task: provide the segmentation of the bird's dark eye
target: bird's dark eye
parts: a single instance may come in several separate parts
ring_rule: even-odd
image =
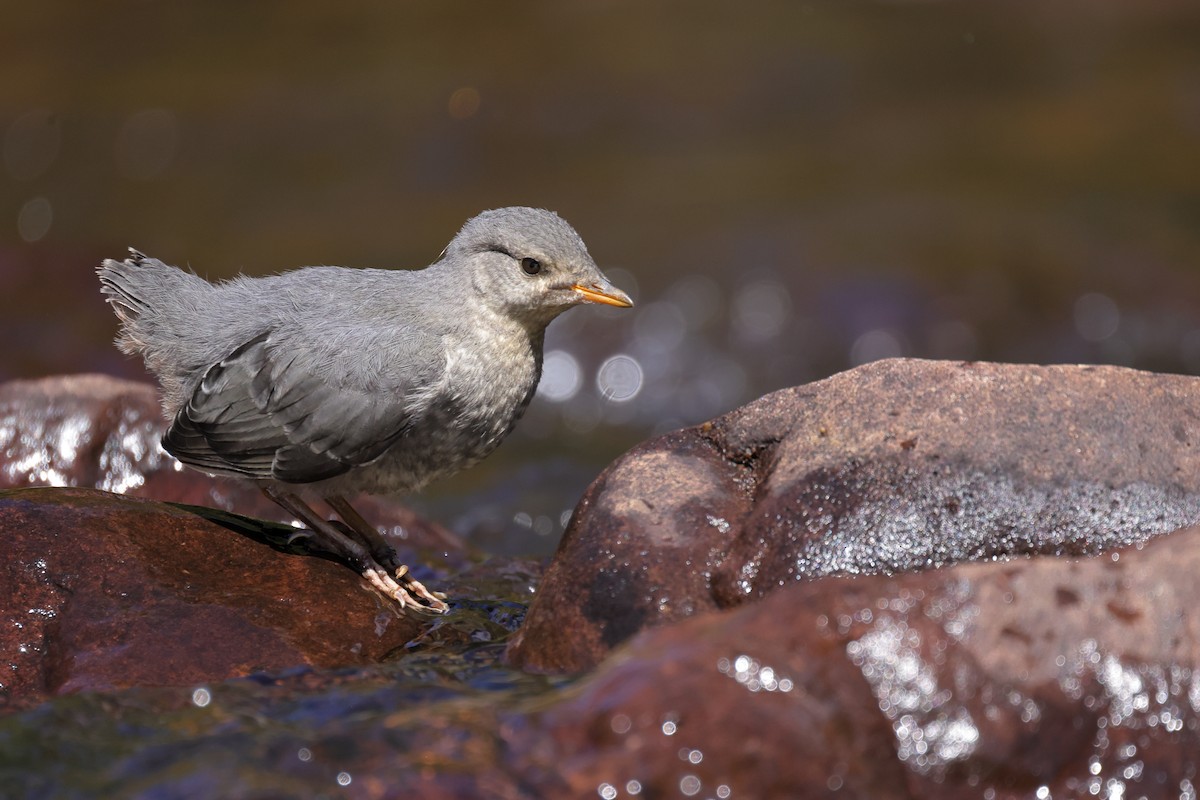
[[[541,271],[542,267],[541,263],[536,259],[529,257],[523,257],[520,262],[522,269],[526,274],[535,275]]]

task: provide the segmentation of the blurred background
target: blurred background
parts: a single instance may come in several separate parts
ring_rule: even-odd
[[[519,204],[555,209],[579,230],[602,269],[638,300],[632,311],[592,308],[571,311],[549,328],[544,381],[525,421],[491,460],[413,500],[414,505],[493,551],[545,553],[552,549],[578,496],[605,463],[647,436],[713,417],[766,393],[890,355],[1030,362],[1103,362],[1161,371],[1200,372],[1200,5],[1192,0],[1012,2],[486,3],[148,2],[7,4],[0,36],[0,326],[0,380],[88,370],[144,380],[143,368],[111,347],[116,322],[99,297],[92,267],[131,246],[214,279],[320,264],[415,268],[430,263],[465,219],[486,208]]]

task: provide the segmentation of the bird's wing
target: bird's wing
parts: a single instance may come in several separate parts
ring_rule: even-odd
[[[245,342],[227,357],[209,368],[163,438],[163,447],[185,463],[206,471],[302,484],[334,477],[377,458],[404,433],[410,422],[404,396],[414,388],[436,380],[444,366],[438,363],[436,346],[407,348],[408,353],[427,353],[405,371],[409,384],[390,387],[386,393],[345,385],[337,385],[296,364],[303,350],[291,347],[288,352],[273,350],[270,331]]]

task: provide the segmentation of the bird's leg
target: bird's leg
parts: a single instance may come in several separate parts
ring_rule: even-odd
[[[296,494],[264,486],[262,491],[270,499],[305,524],[328,547],[351,563],[369,583],[385,595],[394,599],[403,607],[422,609],[429,608],[396,582],[385,568],[378,563],[364,545],[344,533],[314,511]]]
[[[367,547],[376,561],[389,569],[397,580],[403,580],[410,591],[426,601],[434,609],[444,611],[449,607],[443,602],[445,596],[440,593],[432,592],[409,574],[409,568],[400,561],[394,549],[383,537],[377,529],[358,513],[343,495],[328,495],[325,499],[330,506]]]
[[[381,533],[354,509],[345,497],[338,495],[331,495],[324,498],[328,504],[348,527],[351,533],[365,545],[377,562],[394,571],[403,568],[394,549],[384,538]]]

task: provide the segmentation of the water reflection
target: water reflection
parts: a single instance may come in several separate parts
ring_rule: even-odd
[[[980,739],[979,729],[966,706],[956,702],[952,692],[940,685],[936,667],[925,659],[921,637],[916,629],[889,615],[879,615],[865,634],[847,644],[846,651],[851,661],[858,666],[875,693],[880,709],[892,722],[898,757],[922,775],[973,755]]]

